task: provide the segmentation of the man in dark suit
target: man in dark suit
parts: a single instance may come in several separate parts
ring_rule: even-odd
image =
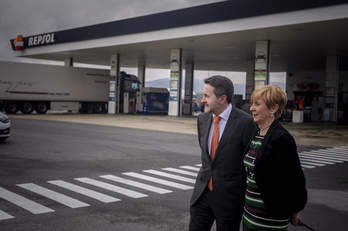
[[[198,136],[199,143],[201,150],[201,157],[202,165],[197,177],[190,204],[190,211],[191,217],[189,227],[189,231],[206,231],[210,230],[215,220],[217,231],[239,231],[240,224],[243,210],[244,198],[245,179],[243,175],[242,161],[245,148],[257,128],[250,115],[232,105],[232,100],[234,96],[234,87],[232,82],[229,78],[222,76],[213,76],[204,80],[205,82],[202,101],[205,105],[205,112],[199,115],[197,120]],[[219,140],[217,148],[212,152],[216,153],[211,158],[212,144],[214,126],[218,127]],[[222,117],[216,126],[212,121],[217,116]],[[208,181],[213,183],[208,186]]]

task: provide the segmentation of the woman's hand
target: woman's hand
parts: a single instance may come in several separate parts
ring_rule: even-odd
[[[300,218],[299,214],[293,214],[290,219],[290,223],[294,226],[298,226],[298,221],[302,219]]]

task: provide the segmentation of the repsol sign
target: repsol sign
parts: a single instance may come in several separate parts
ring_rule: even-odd
[[[50,33],[41,35],[35,36],[33,36],[28,38],[28,47],[40,45],[43,45],[55,43],[55,33]]]
[[[14,50],[22,50],[26,48],[29,48],[39,46],[47,45],[56,43],[56,34],[54,33],[49,33],[45,34],[27,37],[24,38],[22,35],[19,35],[15,38],[17,39],[12,40],[12,46]]]

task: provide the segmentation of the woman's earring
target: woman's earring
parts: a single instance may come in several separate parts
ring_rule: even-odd
[[[271,117],[275,116],[274,115],[274,112],[271,112]]]

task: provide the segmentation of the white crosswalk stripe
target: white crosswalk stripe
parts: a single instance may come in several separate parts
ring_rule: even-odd
[[[315,166],[308,165],[301,163],[302,168],[307,168],[312,169],[310,168],[315,168]]]
[[[342,163],[348,161],[348,146],[341,146],[343,147],[328,148],[315,150],[299,152],[299,156],[301,163],[303,169],[308,168],[322,167],[322,166],[335,164],[340,163]]]
[[[121,194],[125,195],[129,197],[136,198],[148,197],[149,196],[132,190],[127,189],[117,186],[99,181],[89,178],[75,178],[75,180],[92,185],[115,192]]]
[[[39,204],[20,195],[16,194],[1,187],[0,188],[0,197],[24,209],[34,214],[41,214],[50,212],[54,212],[55,211],[51,209]]]
[[[165,177],[173,179],[182,181],[190,183],[195,183],[195,179],[192,179],[180,176],[173,174],[171,174],[155,170],[143,170],[143,172],[144,172],[156,175]]]
[[[166,185],[171,187],[178,188],[184,190],[192,189],[193,188],[192,186],[188,186],[183,184],[172,182],[173,181],[162,180],[158,178],[152,177],[145,175],[132,172],[125,172],[127,173],[122,173],[122,174],[133,177],[140,179],[146,180],[152,182],[158,183],[159,184]]]
[[[328,158],[324,158],[319,156],[315,156],[301,155],[300,158],[304,160],[310,160],[314,162],[326,164],[330,164],[329,165],[338,163],[342,163],[345,161],[339,160],[333,160]]]
[[[64,188],[75,192],[81,194],[95,199],[101,201],[105,203],[108,203],[120,201],[120,199],[106,195],[80,186],[76,185],[60,180],[56,180],[54,181],[48,181],[48,183],[55,184],[53,185],[59,186]]]
[[[150,191],[160,194],[171,193],[172,191],[157,187],[131,180],[119,177],[112,175],[103,175],[105,176],[100,176],[100,177],[114,181],[121,183],[144,189]]]
[[[196,167],[190,166],[181,166],[179,167],[185,169],[190,170],[197,171],[197,172],[201,169]]]
[[[197,175],[197,173],[187,171],[179,169],[173,168],[161,168],[164,170],[173,172],[182,174],[196,177]]]
[[[305,152],[301,153],[304,154],[314,156],[320,156],[324,158],[336,160],[339,160],[348,161],[348,157],[347,154],[335,151],[336,150],[321,149],[314,151]]]
[[[14,217],[9,214],[4,212],[0,210],[0,221],[3,220],[14,218]]]
[[[90,205],[88,204],[75,199],[62,194],[48,189],[32,183],[28,183],[26,184],[18,184],[17,186],[24,188],[30,191],[34,192],[38,194],[46,197],[62,204],[67,206],[71,208],[75,208],[86,207]]]
[[[325,164],[313,163],[315,162],[309,161],[301,161],[302,164],[310,166],[319,167],[317,166],[321,167],[319,166],[325,166]]]
[[[343,158],[335,157],[328,157],[322,154],[318,153],[299,153],[300,158],[318,159],[322,160],[333,161],[337,163],[342,163],[346,160],[341,159]]]

